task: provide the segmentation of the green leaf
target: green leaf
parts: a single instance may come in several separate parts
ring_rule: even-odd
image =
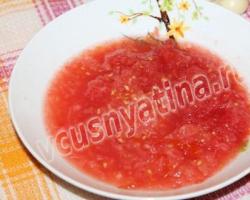
[[[150,15],[150,11],[143,11],[143,13],[142,11],[143,15],[147,16]]]
[[[199,12],[198,11],[194,11],[192,14],[192,19],[194,20],[198,20],[200,16]]]
[[[163,0],[161,4],[161,10],[164,11],[172,11],[173,9],[173,0]]]

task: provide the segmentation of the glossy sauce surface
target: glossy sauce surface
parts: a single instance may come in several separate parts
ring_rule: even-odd
[[[74,151],[65,158],[81,171],[101,180],[122,188],[131,189],[137,188],[164,189],[177,188],[201,182],[213,175],[238,154],[249,136],[250,120],[250,111],[248,94],[237,78],[229,76],[230,90],[222,90],[217,93],[211,91],[207,98],[179,107],[175,103],[175,109],[163,116],[157,115],[152,123],[142,123],[139,119],[135,132],[132,137],[127,137],[123,128],[120,133],[105,138],[97,144],[92,144],[80,151]],[[100,116],[111,109],[115,110],[123,106],[127,108],[131,102],[136,102],[143,96],[151,97],[153,85],[162,88],[162,80],[170,80],[172,85],[179,83],[185,80],[192,82],[194,77],[201,74],[209,79],[210,83],[218,81],[218,70],[225,64],[219,57],[202,48],[189,43],[183,44],[177,44],[170,40],[161,44],[150,42],[140,42],[126,39],[107,43],[86,51],[66,64],[57,74],[49,87],[45,101],[45,121],[49,131],[54,137],[59,131],[81,123],[86,123],[90,119],[96,116]],[[92,135],[87,134],[89,141]]]

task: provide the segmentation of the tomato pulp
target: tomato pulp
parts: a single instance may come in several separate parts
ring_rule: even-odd
[[[217,56],[205,49],[189,43],[179,44],[171,40],[161,43],[122,39],[107,43],[86,51],[66,64],[57,74],[49,86],[45,101],[45,120],[49,133],[55,137],[59,130],[67,130],[77,125],[82,124],[86,131],[77,131],[85,140],[84,148],[76,150],[71,150],[66,159],[83,172],[121,188],[132,189],[168,189],[181,187],[202,182],[214,174],[239,153],[241,148],[246,142],[249,136],[250,120],[250,111],[248,93],[237,76],[227,75],[227,83],[217,73],[225,63]],[[116,117],[110,123],[109,130],[105,129],[104,114],[112,110],[118,110],[123,106],[129,110],[129,106],[137,106],[135,110],[130,110],[136,119],[136,126],[132,126],[129,138],[127,130],[130,124],[126,124],[120,119],[119,133],[114,131],[118,121]],[[159,92],[164,90],[164,84],[173,89],[165,90],[169,98],[165,100],[167,107],[157,107]],[[193,79],[198,76],[203,77],[203,87]],[[93,120],[90,129],[86,122],[96,116],[95,127]],[[68,144],[76,142],[77,138],[68,140]],[[159,91],[155,94],[153,89],[156,85]],[[177,85],[186,81],[187,84]],[[227,66],[227,71],[232,72]],[[194,84],[193,88],[189,84]],[[98,137],[102,139],[98,142]]]

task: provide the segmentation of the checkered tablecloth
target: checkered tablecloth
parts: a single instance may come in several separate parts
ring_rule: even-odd
[[[7,103],[8,83],[11,72],[20,53],[30,39],[44,26],[49,22],[66,11],[84,3],[83,0],[0,0],[0,185],[0,199],[36,200],[63,199],[61,200],[74,199],[103,200],[104,198],[93,195],[76,188],[58,178],[42,167],[24,148],[18,138],[12,126],[8,112]],[[228,187],[215,193],[202,197],[197,198],[197,200],[235,200],[237,199],[250,200],[250,174],[247,177]],[[249,11],[243,16],[250,19],[250,7]]]

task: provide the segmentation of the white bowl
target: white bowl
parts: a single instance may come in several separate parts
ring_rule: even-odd
[[[36,35],[23,51],[19,58],[12,74],[9,90],[9,104],[11,116],[15,127],[19,136],[24,144],[34,157],[47,168],[55,174],[66,181],[82,189],[111,198],[124,199],[182,199],[189,198],[209,193],[224,187],[236,181],[246,175],[250,172],[250,149],[238,155],[233,161],[217,174],[203,183],[179,189],[168,191],[136,191],[119,189],[89,177],[76,169],[66,161],[55,151],[53,146],[48,141],[48,135],[45,128],[43,118],[43,100],[48,84],[53,77],[56,71],[70,58],[90,46],[100,42],[114,38],[122,37],[122,34],[131,35],[136,35],[145,34],[155,26],[156,22],[147,18],[141,18],[136,24],[130,25],[121,25],[118,21],[118,16],[112,16],[107,13],[112,10],[128,11],[131,7],[139,11],[141,7],[140,1],[128,0],[111,0],[99,1],[99,0],[79,7],[59,17],[48,25]],[[191,29],[187,34],[185,39],[199,44],[210,49],[219,55],[236,68],[239,73],[244,79],[247,86],[250,87],[250,24],[240,17],[211,3],[199,0],[199,4],[204,8],[203,12],[209,19],[188,22]],[[54,152],[53,159],[49,156],[52,150]]]

